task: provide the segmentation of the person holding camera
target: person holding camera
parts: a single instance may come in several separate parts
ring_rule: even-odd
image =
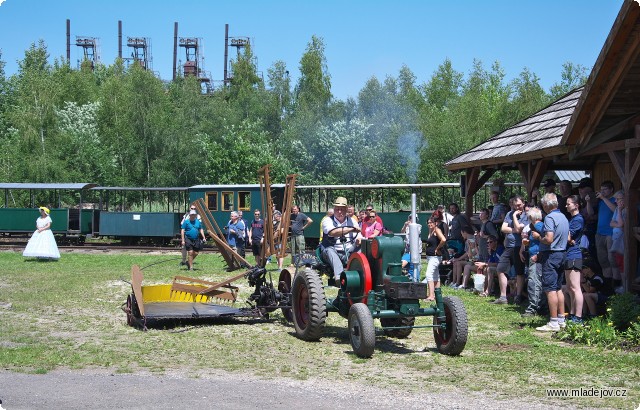
[[[197,212],[194,208],[189,211],[189,218],[182,223],[181,230],[181,241],[182,245],[188,252],[187,270],[193,270],[193,262],[199,253],[203,248],[203,243],[207,240],[201,222],[198,218]],[[201,236],[202,241],[198,240]]]
[[[614,192],[614,184],[610,181],[605,181],[600,185],[600,190],[594,194],[598,200],[597,209],[593,208],[590,195],[585,195],[585,200],[587,204],[587,211],[588,215],[593,215],[597,213],[597,226],[595,238],[596,243],[597,259],[602,269],[603,275],[610,285],[613,279],[620,279],[620,274],[616,266],[615,258],[611,252],[613,229],[610,224],[614,212],[617,206],[616,200],[613,196]]]

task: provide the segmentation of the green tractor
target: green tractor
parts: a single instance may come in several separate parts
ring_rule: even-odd
[[[385,336],[405,339],[415,327],[432,327],[437,347],[442,354],[459,355],[464,349],[467,338],[467,315],[462,301],[456,297],[443,297],[439,288],[435,290],[435,302],[429,307],[420,307],[420,299],[427,299],[427,284],[413,282],[403,273],[401,259],[406,245],[401,236],[385,235],[362,241],[361,252],[351,254],[345,268],[339,278],[333,278],[332,268],[323,262],[319,251],[314,255],[304,255],[298,259],[296,272],[291,289],[293,321],[297,337],[307,341],[315,341],[321,339],[328,311],[334,312],[348,319],[350,341],[355,355],[368,359],[374,352],[376,337],[374,319],[379,319]],[[321,277],[324,273],[330,277],[329,282],[340,288],[335,299],[326,298]],[[433,316],[433,325],[415,326],[415,318],[421,316]]]

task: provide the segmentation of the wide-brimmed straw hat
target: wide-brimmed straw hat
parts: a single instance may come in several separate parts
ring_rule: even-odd
[[[344,197],[337,197],[334,203],[333,204],[334,207],[339,206],[347,207],[347,199]]]

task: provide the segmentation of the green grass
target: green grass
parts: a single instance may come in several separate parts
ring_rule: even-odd
[[[545,321],[521,320],[518,307],[492,305],[482,298],[460,291],[443,290],[446,296],[454,294],[464,301],[469,317],[469,339],[463,354],[458,357],[443,356],[436,351],[432,333],[429,329],[415,329],[408,339],[400,340],[378,336],[374,358],[365,361],[352,354],[344,319],[330,313],[324,337],[318,343],[308,343],[295,338],[292,326],[281,319],[279,311],[269,323],[194,325],[143,332],[126,325],[125,315],[120,308],[130,291],[128,283],[132,264],[144,266],[145,284],[170,282],[174,275],[187,273],[178,269],[179,254],[89,253],[64,253],[58,262],[41,262],[24,259],[18,252],[0,252],[0,366],[15,371],[41,373],[58,368],[77,369],[91,367],[109,368],[121,373],[133,373],[142,369],[159,374],[178,369],[194,377],[217,370],[248,372],[266,378],[316,379],[355,381],[383,387],[392,385],[406,391],[433,390],[450,391],[453,385],[462,391],[483,392],[495,397],[527,397],[552,403],[545,395],[545,388],[620,387],[629,389],[626,399],[571,398],[555,403],[580,406],[629,407],[640,402],[640,355],[636,353],[568,344],[534,330]],[[218,255],[202,254],[196,261],[196,271],[191,275],[212,281],[234,275],[223,270],[222,260]],[[245,281],[239,281],[242,305],[251,291]],[[429,324],[432,318],[417,318],[417,325]],[[336,293],[334,289],[327,289],[328,294]]]

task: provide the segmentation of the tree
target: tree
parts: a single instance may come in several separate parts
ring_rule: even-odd
[[[292,98],[289,72],[284,61],[278,60],[268,69],[268,84],[277,104],[277,108],[281,115],[285,115],[290,108]]]
[[[561,81],[554,83],[550,89],[550,96],[552,101],[555,101],[572,90],[585,84],[587,80],[587,68],[579,64],[574,64],[570,62],[565,62],[562,67],[561,77]]]
[[[513,98],[510,105],[510,117],[512,124],[520,121],[531,115],[551,102],[550,98],[545,92],[539,83],[540,79],[536,74],[531,72],[528,68],[524,68],[518,77],[512,81],[511,86],[513,90]]]
[[[430,82],[423,87],[427,108],[421,111],[420,120],[420,128],[425,136],[426,143],[421,155],[419,178],[423,181],[452,181],[451,177],[444,168],[444,163],[490,137],[503,128],[507,122],[510,88],[504,84],[505,74],[498,62],[493,63],[491,71],[487,71],[479,60],[474,60],[473,68],[465,82],[460,73],[454,71],[449,61],[445,60],[432,77]]]
[[[261,99],[260,90],[264,90],[264,84],[262,79],[258,76],[251,47],[247,45],[244,53],[239,54],[237,60],[231,63],[233,75],[229,88],[229,101],[233,105],[240,115],[240,119],[262,117],[261,113],[263,109],[263,105]]]
[[[52,69],[48,62],[48,54],[45,43],[41,41],[37,44],[31,44],[30,48],[25,52],[25,56],[18,64],[18,73],[10,79],[12,91],[12,103],[7,112],[7,120],[10,124],[11,136],[17,150],[18,158],[29,158],[28,164],[15,165],[13,179],[38,182],[66,180],[67,167],[57,154],[59,145],[56,140],[57,132],[55,111],[62,99],[59,85],[52,76]]]
[[[254,122],[246,119],[237,125],[233,124],[225,126],[221,138],[200,139],[205,144],[198,148],[205,154],[204,163],[209,180],[222,184],[256,183],[258,169],[267,164],[272,164],[272,180],[283,180],[288,173],[287,161],[278,153],[277,147],[270,143],[269,134],[262,129],[262,125],[258,122]]]
[[[436,71],[432,76],[429,82],[422,87],[423,92],[427,105],[436,109],[442,110],[454,104],[459,96],[463,81],[463,73],[455,71],[452,66],[451,60],[447,58],[443,63],[439,65]]]
[[[96,102],[80,105],[74,102],[66,102],[63,108],[56,111],[58,119],[60,138],[59,155],[69,164],[74,164],[69,171],[70,181],[83,181],[102,182],[111,180],[115,172],[113,156],[108,146],[104,144],[98,133],[97,116],[100,104]]]
[[[325,47],[322,39],[313,35],[300,62],[300,77],[295,91],[296,101],[296,110],[309,111],[313,113],[317,116],[321,116],[326,109],[331,99],[331,83],[325,56]]]

